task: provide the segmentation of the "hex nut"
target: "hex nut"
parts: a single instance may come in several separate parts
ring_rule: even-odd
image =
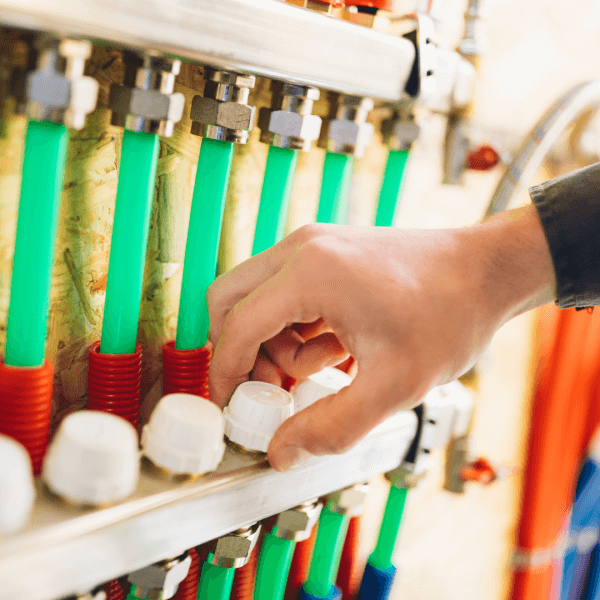
[[[194,96],[190,113],[191,120],[202,125],[211,125],[228,128],[234,130],[249,130],[253,127],[255,114],[255,107],[244,104],[217,100],[203,96]]]
[[[411,145],[418,138],[420,131],[420,127],[414,121],[404,119],[396,118],[383,121],[382,126],[382,133],[385,141],[392,149],[399,150],[410,149]]]
[[[288,148],[305,151],[309,151],[312,144],[319,136],[322,121],[320,117],[310,114],[304,115],[284,110],[271,111],[267,108],[259,110],[259,120],[267,125],[262,130],[261,141],[284,148]]]
[[[134,88],[119,84],[113,84],[110,89],[109,106],[115,112],[121,115],[131,115],[151,120],[166,120],[177,122],[182,119],[185,100],[184,95],[180,93],[164,94],[156,90]]]
[[[339,153],[352,155],[357,158],[361,158],[372,140],[374,133],[374,128],[373,124],[366,122],[358,123],[345,119],[333,119],[329,125],[329,129],[327,147],[329,151]]]
[[[357,485],[349,487],[329,495],[328,500],[328,508],[333,512],[351,517],[358,516],[363,512],[364,504],[368,491],[368,485],[364,484],[357,484]]]
[[[227,535],[223,536],[212,542],[209,550],[212,555],[211,564],[226,568],[238,568],[244,566],[248,561],[260,534],[260,524],[254,524],[253,526],[235,531]]]
[[[303,505],[283,512],[278,515],[276,523],[276,537],[297,542],[304,541],[310,537],[312,530],[318,519],[322,508],[322,503],[318,502],[314,502],[307,505]]]
[[[137,598],[144,598],[150,600],[166,600],[173,597],[177,591],[178,586],[183,580],[187,576],[191,562],[191,558],[187,551],[184,554],[174,559],[170,559],[156,563],[129,574],[128,581],[136,586],[133,595]]]

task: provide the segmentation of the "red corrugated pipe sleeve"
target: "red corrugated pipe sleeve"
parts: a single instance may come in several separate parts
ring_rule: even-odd
[[[136,352],[132,354],[115,355],[111,354],[104,354],[100,352],[100,342],[96,342],[89,350],[89,363],[87,405],[87,409],[108,412],[121,416],[130,422],[136,429],[138,424],[141,375],[142,347],[136,344]]]
[[[173,600],[195,600],[198,592],[200,565],[200,559],[196,550],[192,548],[189,552],[191,558],[191,562],[188,574],[179,586]]]
[[[336,583],[342,594],[342,600],[352,600],[356,595],[360,586],[363,570],[359,564],[360,530],[360,526],[361,516],[355,516],[350,519],[341,557],[339,569]]]
[[[253,600],[259,551],[258,550],[258,544],[256,544],[246,565],[235,570],[230,600]]]
[[[201,348],[190,350],[176,350],[174,340],[163,345],[163,394],[178,393],[187,393],[197,395],[209,399],[208,380],[208,373],[213,351],[211,342]]]
[[[297,542],[289,572],[285,595],[285,600],[297,600],[301,588],[308,578],[309,571],[317,533],[318,525],[315,525],[309,538],[301,542]]]
[[[7,366],[0,360],[0,433],[10,436],[23,444],[30,454],[34,473],[39,475],[49,438],[49,431],[52,406],[54,366],[47,361],[40,367],[28,368]]]

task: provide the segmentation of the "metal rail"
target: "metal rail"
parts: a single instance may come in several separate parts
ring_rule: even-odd
[[[399,413],[381,425],[351,450],[342,455],[319,458],[299,469],[286,473],[277,473],[268,466],[266,459],[228,448],[222,463],[216,472],[196,480],[183,483],[169,482],[143,469],[135,496],[122,503],[105,509],[87,509],[70,506],[51,496],[40,487],[31,525],[20,533],[0,541],[0,600],[50,600],[89,590],[98,584],[165,558],[177,555],[186,549],[213,539],[235,529],[288,509],[302,502],[368,479],[398,466],[415,434],[416,418],[413,411]]]
[[[97,42],[164,53],[169,56],[225,69],[242,71],[265,77],[314,86],[322,89],[391,101],[400,100],[413,62],[414,48],[408,40],[373,30],[274,0],[63,0],[0,0],[0,23],[11,26],[44,31],[61,36],[73,36],[91,39]]]

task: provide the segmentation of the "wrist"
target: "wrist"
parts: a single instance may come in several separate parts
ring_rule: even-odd
[[[498,326],[524,312],[555,300],[556,296],[556,281],[552,260],[543,229],[534,205],[528,206],[504,213],[482,224],[469,229],[475,247],[481,249],[478,253],[480,298],[483,306],[489,309],[487,317],[498,321]]]

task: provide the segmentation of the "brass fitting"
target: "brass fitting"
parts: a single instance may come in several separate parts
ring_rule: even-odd
[[[337,95],[335,101],[336,109],[334,118],[326,122],[326,131],[319,145],[331,152],[346,154],[360,159],[373,138],[374,126],[366,121],[368,114],[373,108],[374,104],[373,100],[369,98],[347,95]]]
[[[362,514],[366,498],[369,491],[369,486],[365,483],[359,483],[333,493],[328,496],[328,501],[327,506],[332,512],[345,515],[351,518]]]
[[[318,499],[309,501],[289,510],[280,513],[277,517],[274,533],[275,536],[282,539],[298,542],[306,540],[310,537],[312,530],[318,519],[322,508],[322,504]]]
[[[184,580],[188,573],[191,562],[191,557],[187,551],[177,557],[161,561],[147,567],[138,570],[128,575],[128,581],[135,586],[132,593],[135,598],[151,600],[167,600],[176,594],[179,584]]]
[[[134,131],[146,132],[168,137],[173,134],[175,124],[182,119],[185,100],[184,94],[174,92],[175,77],[179,73],[181,62],[177,60],[145,54],[141,55],[127,51],[122,55],[126,66],[124,83],[111,85],[109,100],[109,106],[113,112],[111,120],[112,124]]]
[[[209,547],[209,552],[213,556],[208,562],[213,565],[225,568],[238,568],[243,566],[247,563],[259,537],[261,526],[257,522],[256,524],[239,529],[213,541]]]
[[[274,81],[271,86],[272,94],[271,108],[260,108],[258,121],[261,132],[261,141],[268,144],[283,148],[305,151],[310,151],[313,141],[318,139],[321,126],[321,118],[312,114],[314,102],[319,99],[320,93],[318,89],[312,87]]]
[[[45,35],[36,37],[30,49],[30,68],[22,75],[14,80],[15,87],[14,91],[17,101],[16,110],[38,120],[44,120],[63,123],[70,128],[79,129],[84,127],[87,115],[95,109],[98,93],[98,82],[92,77],[84,76],[85,61],[91,56],[92,46],[90,42],[80,40],[66,39],[61,40]],[[31,63],[35,61],[36,66],[32,70]]]
[[[204,74],[206,81],[204,92],[204,96],[197,96],[193,98],[190,116],[192,123],[191,130],[192,134],[217,140],[246,144],[254,123],[255,113],[255,107],[248,104],[250,90],[254,87],[256,79],[251,75],[244,75],[205,67]]]

